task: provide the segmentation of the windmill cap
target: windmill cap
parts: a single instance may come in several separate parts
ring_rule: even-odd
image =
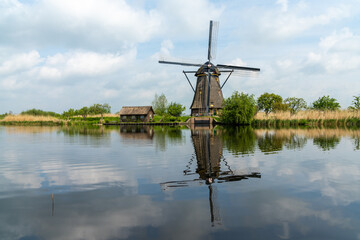
[[[195,75],[196,76],[203,74],[208,73],[209,69],[210,71],[210,73],[213,74],[220,75],[220,73],[217,67],[209,61],[208,61],[204,63],[198,70]]]

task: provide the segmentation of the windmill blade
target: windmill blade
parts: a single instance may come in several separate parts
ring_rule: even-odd
[[[232,74],[232,76],[236,77],[249,78],[259,78],[260,76],[258,71],[247,71],[239,70],[235,70]]]
[[[185,66],[191,66],[200,67],[204,64],[190,63],[181,62],[169,61],[159,60],[159,63],[166,64],[180,65]]]
[[[217,68],[233,69],[236,70],[250,71],[254,71],[256,72],[260,71],[260,68],[245,67],[241,66],[226,65],[222,64],[217,64]]]
[[[209,34],[208,52],[208,60],[211,61],[211,60],[216,58],[217,42],[218,36],[219,22],[217,21],[212,21],[212,20],[210,21]]]

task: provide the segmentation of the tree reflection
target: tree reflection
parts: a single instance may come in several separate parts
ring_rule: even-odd
[[[63,127],[58,133],[62,132],[65,136],[66,135],[70,137],[65,139],[71,143],[78,142],[82,144],[88,145],[99,146],[110,145],[111,139],[110,130],[102,126],[73,126],[69,127]]]
[[[61,132],[65,133],[64,134],[64,135],[73,136],[79,135],[94,136],[94,137],[110,135],[110,131],[109,131],[105,128],[102,126],[72,126],[68,127],[65,127],[61,128]]]
[[[360,138],[359,137],[355,137],[354,140],[354,150],[360,150]]]
[[[284,144],[287,149],[292,150],[301,149],[305,146],[307,142],[307,138],[303,136],[300,136],[296,134],[291,134],[289,138],[285,138],[284,140]]]
[[[185,139],[182,132],[181,127],[177,126],[173,127],[163,127],[155,126],[154,129],[154,137],[155,147],[161,151],[165,151],[166,150],[169,143],[172,144],[180,144],[184,143]]]
[[[250,154],[255,152],[256,144],[256,136],[253,130],[250,126],[244,126],[242,127],[238,127],[234,128],[226,127],[223,130],[223,134],[221,135],[225,146],[229,151],[235,155],[239,155]]]
[[[336,147],[340,142],[340,138],[334,135],[335,136],[329,136],[331,137],[325,136],[321,137],[317,137],[313,139],[313,144],[318,146],[318,147],[324,151],[328,151],[332,149],[335,149]]]
[[[283,147],[283,139],[275,134],[270,132],[266,132],[266,133],[258,138],[258,145],[259,149],[263,152],[268,153],[279,151],[281,151]]]

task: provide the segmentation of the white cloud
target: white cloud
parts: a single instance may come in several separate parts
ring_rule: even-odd
[[[348,28],[344,28],[339,32],[335,31],[330,35],[324,38],[322,38],[319,44],[319,48],[317,52],[311,52],[308,54],[307,61],[308,66],[319,65],[329,73],[333,74],[338,73],[345,71],[357,70],[360,66],[360,35],[354,35]]]
[[[173,1],[161,0],[159,3],[159,10],[158,10],[161,14],[163,27],[162,31],[165,36],[175,36],[179,39],[189,38],[193,39],[195,38],[204,37],[204,33],[208,32],[209,20],[218,20],[225,9],[225,7],[219,4],[215,4],[209,1],[205,0],[199,0],[195,1],[191,0]]]
[[[341,5],[334,7],[328,7],[324,12],[310,15],[306,13],[307,9],[304,9],[298,5],[296,8],[287,11],[282,14],[278,14],[277,12],[271,11],[266,12],[263,16],[260,17],[260,21],[257,23],[263,37],[266,36],[266,39],[279,39],[284,40],[284,39],[297,36],[305,31],[310,29],[316,26],[326,25],[331,23],[336,20],[339,20],[348,17],[350,13],[349,7],[345,5]],[[280,0],[284,8],[284,1]]]
[[[104,50],[113,50],[118,51],[135,43],[147,41],[160,30],[160,18],[156,12],[152,10],[147,11],[133,8],[123,0],[117,1],[108,0],[102,1],[89,0],[71,1],[67,0],[63,1],[52,0],[48,1],[38,1],[28,4],[22,4],[16,0],[7,2],[5,8],[0,8],[0,27],[2,30],[2,44],[27,48],[28,47],[36,48],[51,47],[54,45],[67,48],[78,48]]]
[[[26,53],[16,54],[14,55],[9,57],[8,55],[6,59],[0,59],[0,75],[4,75],[19,72],[30,69],[38,64],[42,62],[42,60],[38,52],[34,50]]]

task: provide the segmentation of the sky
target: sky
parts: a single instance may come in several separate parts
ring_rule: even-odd
[[[253,94],[256,98],[265,92],[277,93],[283,97],[303,97],[309,105],[323,95],[336,98],[344,110],[352,104],[353,96],[360,96],[360,2],[356,0],[310,0],[255,0],[251,1],[241,0],[184,0],[180,1],[158,0],[100,0],[0,0],[0,113],[11,112],[15,113],[34,108],[61,113],[71,108],[76,109],[98,103],[109,103],[113,113],[118,112],[122,106],[136,106],[151,105],[155,95],[164,93],[169,102],[179,102],[189,108],[193,97],[193,92],[182,72],[196,68],[159,64],[158,59],[179,60],[203,64],[207,57],[209,20],[219,21],[219,28],[215,64],[233,64],[260,68],[261,72],[256,76],[241,74],[231,77],[223,89],[224,97],[229,97],[235,91]],[[196,77],[190,76],[192,83],[196,83]],[[226,74],[222,74],[220,81],[224,81]]]

